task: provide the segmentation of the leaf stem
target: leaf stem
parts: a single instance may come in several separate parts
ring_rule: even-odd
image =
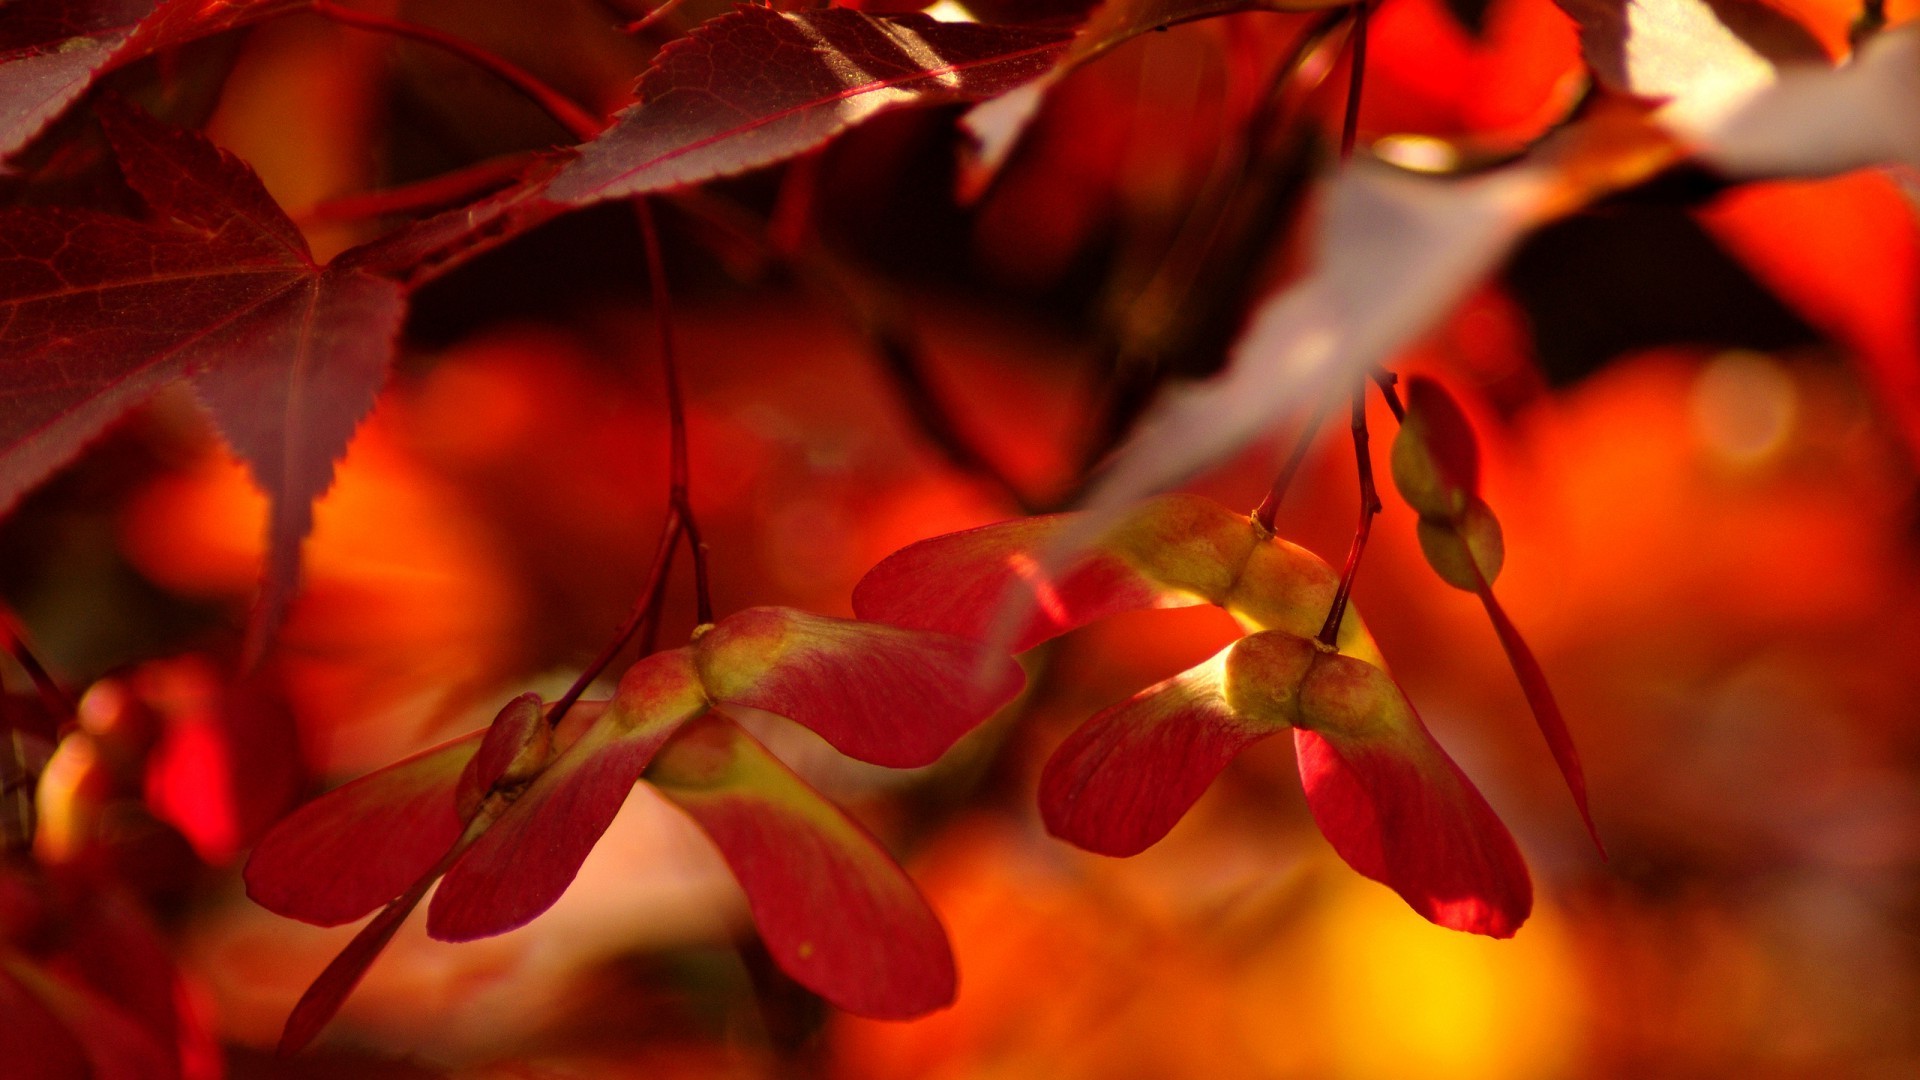
[[[1377,386],[1397,422],[1403,423],[1405,419],[1405,406],[1396,388],[1399,376],[1384,368],[1373,368],[1369,375]]]
[[[670,505],[681,517],[694,568],[698,624],[704,625],[713,621],[707,553],[689,498],[690,472],[684,394],[677,363],[669,289],[656,221],[649,200],[636,198],[633,203],[642,234],[667,397],[670,426]]]
[[[457,169],[423,180],[374,191],[326,200],[315,205],[300,217],[304,223],[353,221],[436,210],[466,202],[511,183],[520,176],[535,157],[533,153],[516,153],[502,156]]]
[[[1357,387],[1353,397],[1351,426],[1357,463],[1360,492],[1360,514],[1353,543],[1327,618],[1318,635],[1318,641],[1330,648],[1337,648],[1338,636],[1374,517],[1382,508],[1375,484],[1372,470],[1365,404],[1365,387],[1363,383]]]
[[[512,87],[544,111],[579,141],[586,141],[599,133],[605,126],[603,121],[530,72],[509,60],[465,38],[425,25],[345,7],[331,0],[310,0],[310,8],[314,13],[346,26],[372,32],[384,33],[433,46],[487,71]]]
[[[23,626],[9,608],[0,603],[0,634],[4,634],[8,652],[28,676],[45,706],[57,717],[73,717],[76,707],[73,698],[48,671],[33,651]]]
[[[650,627],[656,627],[672,554],[685,529],[686,522],[677,504],[669,507],[647,576],[631,610],[602,651],[587,665],[569,688],[548,712],[547,720],[550,727],[557,727],[567,713],[644,624]]]
[[[684,0],[665,0],[640,18],[632,21],[622,27],[623,32],[630,34],[638,34],[646,31],[670,15],[681,6]]]
[[[674,194],[675,206],[754,250],[756,257],[776,262],[796,277],[802,285],[839,306],[882,366],[910,419],[949,465],[993,486],[1013,505],[1026,513],[1036,512],[1039,502],[1028,494],[967,434],[928,377],[924,354],[898,301],[880,284],[834,257],[816,241],[790,250],[767,239],[768,228],[740,207],[708,192],[694,189]]]
[[[1363,90],[1370,9],[1365,2],[1358,4],[1354,16],[1351,44],[1349,82],[1342,128],[1340,156],[1344,160],[1351,158],[1356,143],[1361,99]]]
[[[1273,483],[1268,493],[1253,513],[1253,520],[1268,534],[1275,532],[1275,520],[1279,506],[1297,475],[1328,410],[1324,405],[1314,411],[1299,434],[1287,461]]]

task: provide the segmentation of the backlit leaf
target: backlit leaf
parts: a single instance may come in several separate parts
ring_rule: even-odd
[[[936,22],[924,16],[876,17],[845,9],[793,12],[742,6],[663,48],[639,86],[641,103],[627,110],[555,177],[548,192],[554,200],[578,204],[681,187],[771,164],[817,147],[836,134],[889,108],[978,100],[1000,94],[1044,72],[1066,42],[1061,31]]]

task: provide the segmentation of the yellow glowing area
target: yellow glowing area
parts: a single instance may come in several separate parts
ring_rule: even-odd
[[[1319,933],[1329,959],[1320,984],[1329,998],[1334,1074],[1351,1078],[1422,1076],[1431,1080],[1517,1080],[1562,1074],[1578,1059],[1579,986],[1573,981],[1571,960],[1550,908],[1537,910],[1522,934],[1504,942],[1445,930],[1409,916],[1405,906],[1387,890],[1356,879],[1338,877],[1338,896],[1329,905]]]

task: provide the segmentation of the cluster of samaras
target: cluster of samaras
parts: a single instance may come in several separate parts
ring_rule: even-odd
[[[865,831],[784,767],[727,714],[749,708],[793,719],[853,758],[893,768],[927,765],[1018,693],[1023,675],[1010,656],[1109,613],[1212,602],[1231,612],[1250,632],[1208,661],[1093,716],[1060,747],[1044,771],[1039,806],[1052,833],[1097,853],[1132,855],[1162,838],[1238,752],[1268,735],[1291,729],[1307,800],[1320,830],[1352,868],[1395,889],[1419,914],[1446,927],[1510,936],[1531,910],[1530,878],[1509,832],[1416,716],[1357,618],[1346,618],[1333,645],[1317,639],[1339,581],[1315,555],[1208,499],[1174,495],[1143,503],[1051,578],[1041,572],[1074,514],[1011,521],[920,542],[882,561],[855,589],[856,621],[757,607],[701,628],[688,645],[646,657],[626,671],[610,701],[579,703],[556,722],[533,694],[511,700],[490,726],[338,788],[281,822],[257,848],[246,871],[250,895],[273,911],[322,926],[380,913],[316,983],[288,1023],[286,1046],[297,1047],[317,1032],[432,883],[428,933],[452,942],[498,934],[528,922],[558,900],[636,782],[645,781],[707,831],[738,878],[770,955],[796,979],[839,1006],[873,1017],[911,1017],[951,1002],[956,973],[943,930],[912,883]],[[1447,581],[1480,592],[1518,663],[1525,655],[1489,592],[1500,561],[1499,528],[1479,497],[1473,437],[1450,398],[1419,379],[1394,457],[1396,482],[1421,515],[1422,546]],[[1541,721],[1579,797],[1579,768],[1548,698]],[[1527,657],[1521,675],[1539,706],[1545,691]]]

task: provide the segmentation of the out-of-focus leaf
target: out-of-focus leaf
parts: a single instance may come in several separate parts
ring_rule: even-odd
[[[952,1003],[956,987],[955,967],[943,928],[912,882],[865,831],[802,782],[734,723],[711,716],[684,729],[659,756],[646,776],[649,783],[683,810],[714,840],[745,892],[754,921],[772,956],[790,975],[831,1002],[859,1015],[891,1019],[912,1018]]]
[[[1920,457],[1920,231],[1906,197],[1887,176],[1864,173],[1813,183],[1752,184],[1735,188],[1698,212],[1699,220],[1760,280],[1814,326],[1851,351],[1868,384],[1915,455]]]
[[[1246,10],[1309,10],[1340,6],[1341,0],[1107,0],[1094,9],[1068,46],[1039,78],[974,107],[961,122],[975,141],[975,150],[964,163],[960,182],[963,200],[977,196],[989,185],[1040,108],[1048,91],[1071,71],[1138,36],[1171,25]]]
[[[163,222],[143,223],[82,211],[26,208],[0,212],[0,510],[4,510],[119,416],[170,381],[190,376],[221,431],[271,500],[268,562],[252,632],[256,648],[278,622],[297,575],[299,545],[312,525],[311,503],[331,484],[334,463],[383,383],[404,308],[399,285],[356,270],[315,265],[298,230],[273,202],[250,169],[197,134],[167,127],[124,105],[99,110],[127,178]]]
[[[1690,131],[1754,90],[1772,83],[1781,64],[1829,65],[1831,59],[1817,40],[1793,19],[1758,0],[1556,0],[1580,25],[1582,50],[1597,79],[1614,91],[1663,101],[1662,119]]]
[[[1219,376],[1168,395],[1123,446],[1086,500],[1089,521],[1073,546],[1086,542],[1132,503],[1214,465],[1294,414],[1303,415],[1415,340],[1486,276],[1526,231],[1605,194],[1646,178],[1678,160],[1681,148],[1635,109],[1605,107],[1512,166],[1464,179],[1423,178],[1365,163],[1344,170],[1328,185],[1308,273],[1257,308]]]
[[[100,991],[8,952],[0,952],[0,987],[10,982],[76,1037],[88,1068],[78,1075],[94,1080],[169,1080],[180,1075],[178,1059],[165,1044],[161,1033],[150,1030]],[[17,1063],[25,1077],[63,1078],[77,1074],[38,1073],[39,1061],[14,1059],[14,1045],[11,1038],[5,1048],[5,1065],[10,1071]],[[57,1036],[50,1036],[56,1063],[66,1056]],[[20,1019],[34,1018],[36,1010],[30,1006]],[[22,1038],[24,1045],[31,1047],[39,1037]],[[0,990],[0,1000],[17,995]]]
[[[1822,177],[1874,166],[1898,164],[1920,169],[1920,51],[1920,24],[1909,24],[1876,35],[1844,67],[1800,66],[1782,69],[1774,82],[1754,87],[1725,109],[1682,133],[1697,145],[1699,156],[1722,172],[1740,178]]]
[[[1010,701],[1025,683],[1022,671],[1007,655],[993,656],[975,639],[870,622],[826,618],[784,608],[753,608],[732,615],[699,637],[691,647],[708,695],[717,703],[757,709],[783,716],[811,729],[849,756],[888,767],[909,768],[932,764],[958,739]]]
[[[783,13],[760,7],[740,7],[665,47],[639,85],[641,103],[627,110],[553,179],[548,194],[557,201],[580,204],[670,189],[738,173],[798,155],[882,111],[905,106],[980,100],[1000,94],[1043,73],[1066,43],[1061,31],[937,22],[922,15],[882,18],[844,9]]]
[[[23,146],[85,91],[95,78],[116,67],[190,41],[304,6],[303,0],[15,0],[0,19],[0,159]]]

